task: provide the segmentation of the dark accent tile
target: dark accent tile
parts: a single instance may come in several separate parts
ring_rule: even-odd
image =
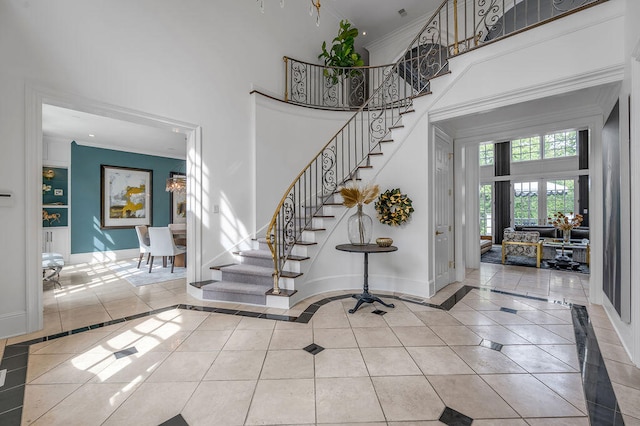
[[[17,355],[7,358],[5,356],[0,364],[0,370],[7,369],[8,373],[13,370],[27,367],[28,359],[28,353],[24,353]]]
[[[254,318],[258,318],[263,314],[258,312],[244,311],[237,311],[235,315]]]
[[[90,330],[90,327],[88,326],[80,328],[71,330],[70,334],[76,334],[88,331]]]
[[[28,346],[23,346],[11,345],[6,347],[5,346],[3,357],[7,358],[26,353],[28,353],[29,349]]]
[[[41,343],[47,340],[46,338],[42,337],[40,338],[38,338],[22,342],[14,344],[14,345],[11,346],[30,346],[34,344]]]
[[[314,314],[320,307],[320,306],[313,304],[309,306],[304,310],[303,314]]]
[[[319,353],[324,350],[324,348],[314,343],[302,349],[313,355],[315,355]]]
[[[311,319],[313,315],[314,314],[303,313],[297,318],[296,322],[303,323],[308,323]]]
[[[501,306],[500,311],[509,313],[513,314],[517,314],[518,311],[515,309],[508,308],[504,307],[502,307]]]
[[[259,316],[259,318],[275,320],[288,322],[295,321],[296,317],[294,317],[283,315],[278,315],[274,314],[264,313]]]
[[[117,359],[118,359],[138,353],[137,349],[135,347],[131,347],[113,353],[116,358]]]
[[[47,341],[56,339],[70,335],[70,332],[66,331],[67,332],[63,332],[59,333],[44,337],[44,341]]]
[[[19,386],[25,385],[27,368],[25,366],[24,368],[16,369],[11,371],[7,371],[4,384],[0,389],[0,391],[4,391]]]
[[[188,424],[185,419],[180,415],[182,414],[179,414],[174,417],[160,424],[159,426],[188,426]]]
[[[387,311],[377,309],[371,312],[374,314],[376,314],[381,316],[387,313]]]
[[[480,346],[488,348],[496,351],[500,351],[503,347],[503,345],[489,340],[483,339],[480,344]]]
[[[473,419],[459,412],[448,407],[445,408],[439,419],[439,421],[447,425],[452,426],[467,426],[472,425]]]
[[[587,401],[587,407],[590,423],[592,425],[612,425],[616,424],[615,421],[616,414],[615,410],[610,409]],[[622,425],[625,423],[618,423]]]
[[[21,426],[22,406],[21,406],[9,411],[0,414],[0,425],[7,426]]]
[[[25,386],[23,385],[21,386],[17,386],[7,390],[0,391],[0,413],[4,413],[8,411],[13,410],[23,405],[24,390]],[[5,424],[0,422],[0,424]]]
[[[464,286],[457,291],[440,305],[441,308],[445,310],[449,310],[470,292],[475,288],[471,286]]]
[[[238,310],[234,310],[223,308],[215,308],[214,312],[217,313],[225,314],[234,315],[238,312]]]

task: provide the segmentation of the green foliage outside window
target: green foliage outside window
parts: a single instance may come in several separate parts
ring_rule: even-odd
[[[480,188],[480,235],[493,235],[492,228],[492,206],[493,202],[492,195],[492,184],[483,184]]]
[[[484,143],[480,144],[479,149],[479,156],[480,166],[490,165],[494,165],[494,144],[489,142],[490,143]]]
[[[564,180],[555,180],[547,182],[547,217],[552,217],[555,213],[560,212],[566,214],[575,211],[575,179],[566,179]]]
[[[544,136],[544,158],[556,158],[577,155],[577,131],[563,131],[560,132],[548,134]]]
[[[537,160],[541,159],[540,140],[540,136],[535,136],[513,140],[511,143],[511,161],[513,162]]]

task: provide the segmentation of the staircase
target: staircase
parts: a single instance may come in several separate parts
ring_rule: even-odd
[[[284,193],[263,238],[253,241],[253,249],[234,252],[235,264],[213,266],[211,280],[196,284],[201,290],[203,299],[243,303],[289,309],[297,302],[296,293],[312,258],[327,229],[333,229],[346,213],[338,192],[340,187],[381,166],[375,159],[394,150],[394,139],[401,141],[406,134],[396,135],[404,126],[405,116],[413,112],[413,102],[416,97],[430,95],[431,80],[449,73],[449,58],[529,28],[607,0],[573,0],[566,11],[564,1],[530,0],[526,9],[515,0],[500,2],[502,6],[488,9],[476,7],[481,0],[461,1],[445,0],[411,43],[395,64],[357,69],[360,74],[368,73],[365,80],[376,86],[367,100],[357,108],[351,118],[311,161]],[[345,87],[328,87],[322,77],[313,82],[302,81],[306,76],[323,76],[323,67],[285,58],[286,78],[285,100],[294,103],[341,110],[352,108],[333,94],[349,92],[347,80],[339,82]],[[532,18],[531,4],[536,3],[550,9],[542,14],[539,6],[537,20]],[[463,35],[458,35],[459,19],[464,25]],[[516,22],[511,27],[505,24],[506,20]],[[525,23],[518,13],[526,13]],[[469,22],[471,12],[473,20]]]

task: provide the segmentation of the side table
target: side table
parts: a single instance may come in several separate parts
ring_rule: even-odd
[[[395,304],[388,304],[384,302],[378,297],[370,293],[368,287],[368,257],[369,253],[387,253],[399,250],[396,246],[382,247],[375,244],[358,245],[348,244],[336,245],[336,249],[341,251],[357,253],[364,253],[364,276],[363,293],[359,295],[353,295],[352,297],[356,298],[357,302],[354,308],[349,310],[349,313],[355,313],[360,306],[364,303],[370,303],[377,302],[387,307],[394,308]]]

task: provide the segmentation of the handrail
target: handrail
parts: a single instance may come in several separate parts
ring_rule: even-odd
[[[285,57],[285,101],[326,107],[326,99],[330,99],[336,109],[355,109],[354,114],[297,176],[284,193],[267,228],[266,239],[274,261],[274,295],[279,293],[279,280],[286,262],[304,231],[313,227],[313,219],[339,187],[357,176],[358,168],[368,164],[369,155],[379,148],[380,144],[412,104],[412,99],[428,91],[430,79],[448,70],[448,59],[496,40],[607,0],[511,0],[463,0],[460,7],[457,0],[444,0],[394,64],[374,67],[334,68],[325,73],[328,68]],[[355,87],[362,89],[362,96],[357,90],[355,98],[346,89],[347,85],[356,77]],[[365,85],[374,88],[371,95],[364,100]],[[356,105],[352,108],[350,100],[356,100]],[[565,9],[565,2],[572,6]],[[536,20],[528,20],[535,15]],[[462,26],[462,38],[459,33]]]

